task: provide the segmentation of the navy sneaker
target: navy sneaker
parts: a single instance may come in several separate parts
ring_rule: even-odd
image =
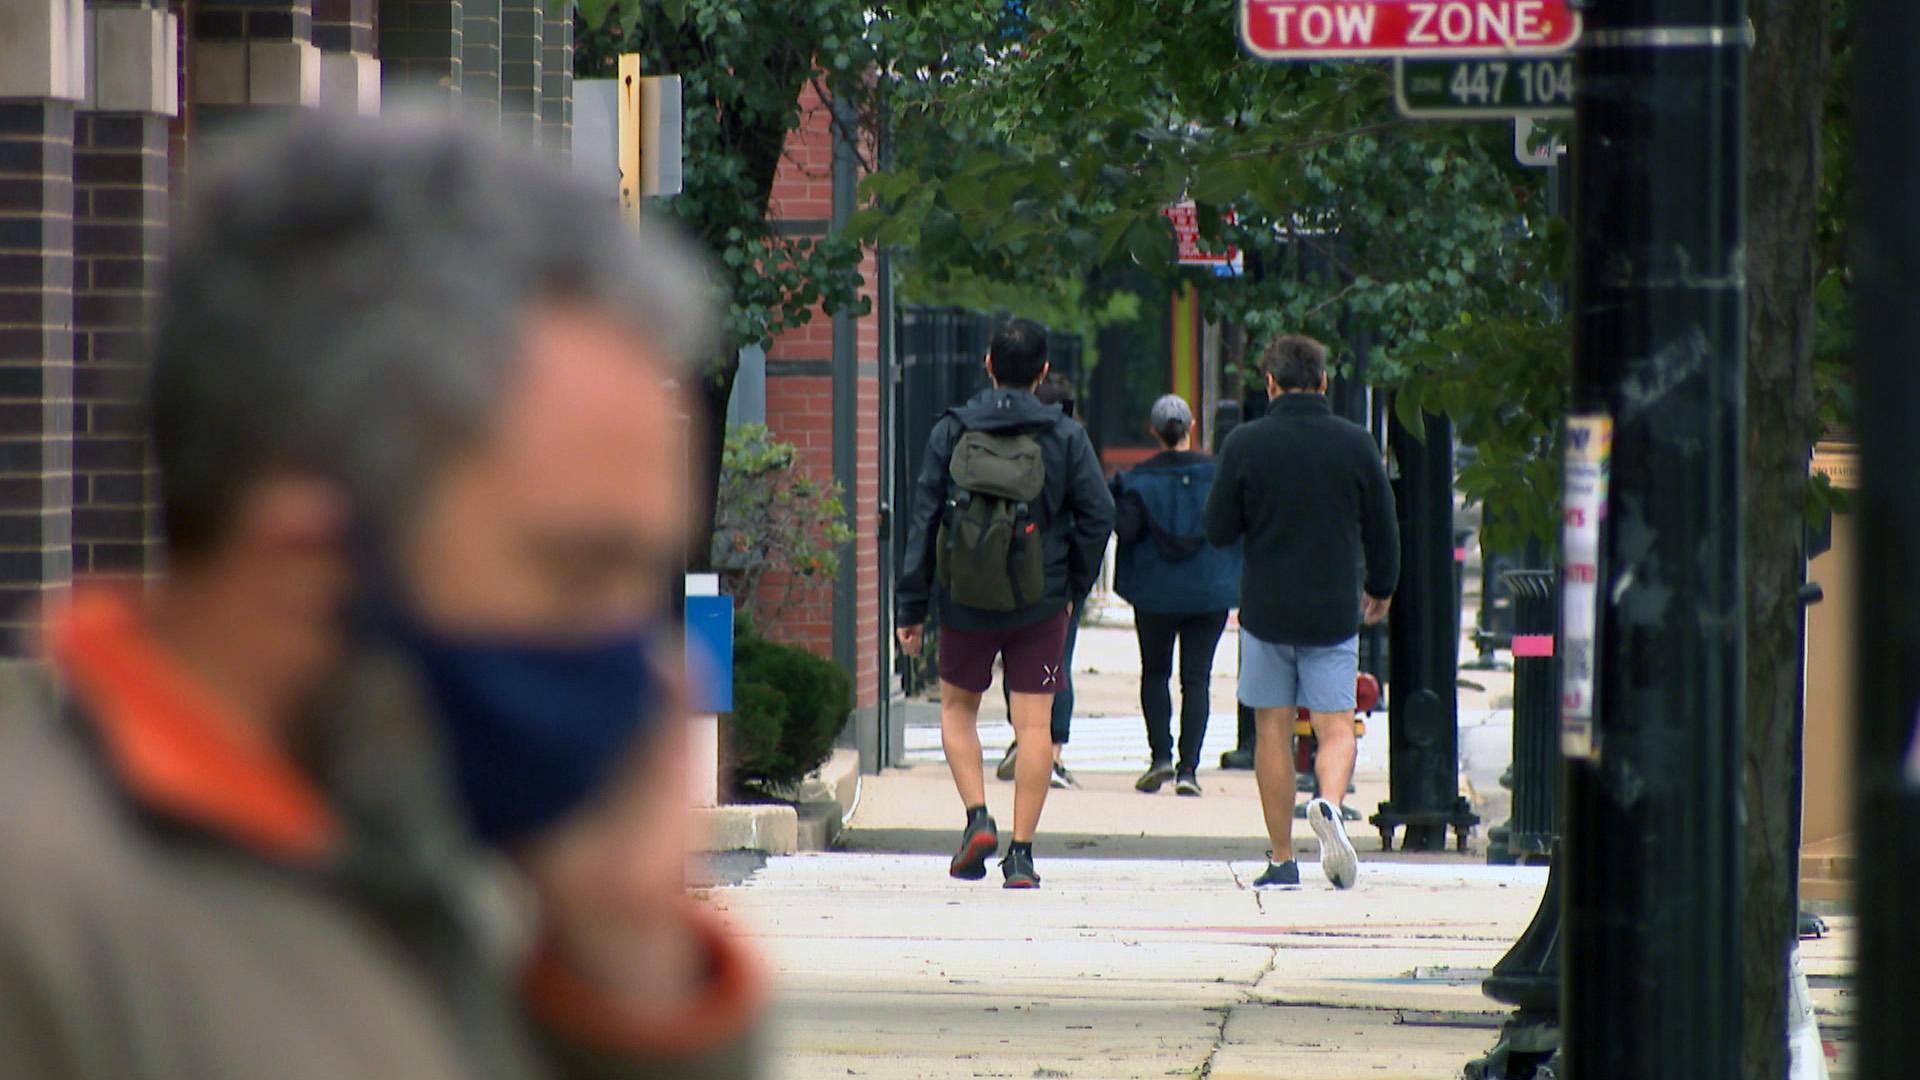
[[[1040,878],[1034,868],[1031,853],[1010,850],[1000,864],[1004,875],[1004,889],[1034,889],[1040,886]]]
[[[998,848],[997,828],[991,816],[982,814],[969,824],[963,835],[962,844],[950,862],[950,876],[965,880],[980,880],[986,876],[986,861]]]
[[[1290,859],[1282,863],[1273,863],[1270,852],[1267,868],[1252,883],[1254,889],[1264,889],[1299,886],[1301,879],[1296,861]]]

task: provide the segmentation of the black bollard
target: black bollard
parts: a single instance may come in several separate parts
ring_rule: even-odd
[[[1420,439],[1395,420],[1390,427],[1390,443],[1401,474],[1395,484],[1402,543],[1401,578],[1389,623],[1389,798],[1369,820],[1379,829],[1384,849],[1392,850],[1395,831],[1405,827],[1404,851],[1444,851],[1450,827],[1456,833],[1458,848],[1464,852],[1469,831],[1480,822],[1458,791],[1457,665],[1460,640],[1454,557],[1451,424],[1445,417],[1427,414]]]
[[[1514,600],[1514,810],[1507,829],[1507,844],[1517,845],[1512,861],[1550,858],[1557,843],[1562,802],[1564,764],[1559,749],[1559,669],[1554,645],[1557,616],[1555,573],[1548,571],[1514,571],[1505,576]],[[1561,968],[1562,876],[1556,862],[1533,921],[1483,983],[1483,991],[1490,998],[1516,1007],[1493,1050],[1464,1069],[1469,1080],[1530,1080],[1560,1047],[1559,1005]]]

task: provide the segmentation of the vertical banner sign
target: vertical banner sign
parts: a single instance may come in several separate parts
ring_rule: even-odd
[[[1568,423],[1563,503],[1562,664],[1562,751],[1566,757],[1598,761],[1601,749],[1594,727],[1599,647],[1601,527],[1606,513],[1612,429],[1610,416],[1573,416]]]

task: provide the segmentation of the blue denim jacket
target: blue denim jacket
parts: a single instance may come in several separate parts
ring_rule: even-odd
[[[1221,548],[1206,542],[1202,514],[1218,468],[1213,458],[1196,452],[1166,451],[1115,477],[1111,484],[1116,504],[1116,532],[1120,539],[1115,571],[1115,589],[1138,610],[1161,614],[1191,614],[1230,610],[1239,606],[1241,571],[1241,544]]]

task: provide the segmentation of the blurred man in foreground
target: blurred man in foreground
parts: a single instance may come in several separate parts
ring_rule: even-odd
[[[310,120],[241,143],[227,166],[196,171],[196,211],[177,235],[151,353],[150,422],[163,482],[168,574],[150,588],[91,583],[50,608],[43,666],[16,665],[0,689],[0,1074],[10,1078],[482,1078],[748,1075],[761,985],[754,961],[683,893],[685,790],[670,604],[688,519],[685,424],[674,378],[704,344],[708,301],[678,247],[623,231],[595,194],[483,140],[429,121]]]

